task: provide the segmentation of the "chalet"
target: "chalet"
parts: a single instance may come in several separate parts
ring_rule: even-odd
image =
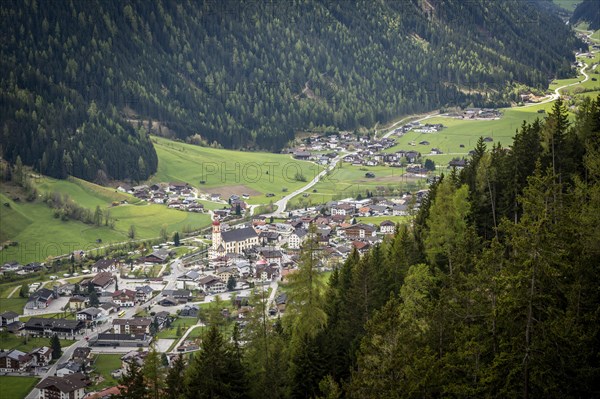
[[[288,301],[288,297],[287,293],[284,292],[279,295],[275,298],[275,303],[279,312],[282,313],[284,312]]]
[[[370,245],[368,242],[358,241],[353,241],[352,244],[353,247],[357,249],[360,253],[364,253],[368,251],[370,247]]]
[[[137,301],[142,303],[147,301],[151,298],[154,291],[153,288],[148,285],[144,285],[146,286],[136,287],[136,299]]]
[[[53,349],[45,346],[37,348],[35,348],[28,353],[32,356],[32,365],[40,367],[47,366],[51,362]]]
[[[116,303],[118,306],[125,307],[131,307],[135,306],[136,295],[136,291],[126,289],[124,290],[119,290],[115,291],[112,295],[112,301]]]
[[[278,243],[281,237],[279,233],[275,231],[263,231],[259,233],[259,238],[261,245],[265,245],[274,244]]]
[[[85,323],[80,320],[54,319],[47,318],[31,317],[25,324],[24,329],[26,332],[34,336],[51,336],[55,334],[61,337],[73,337],[81,332],[81,330],[85,328]]]
[[[86,378],[82,373],[75,373],[63,377],[51,376],[46,378],[36,385],[39,390],[39,398],[74,399],[81,399],[85,396]]]
[[[279,266],[281,265],[283,254],[278,250],[262,249],[259,253],[261,257],[267,261],[267,263],[272,264],[276,264]]]
[[[154,317],[153,322],[155,322],[159,330],[163,329],[164,328],[169,325],[170,325],[172,319],[168,311],[161,311],[161,312],[157,312]]]
[[[53,291],[45,288],[42,288],[32,294],[29,298],[25,306],[26,309],[42,309],[47,307],[56,297]]]
[[[75,295],[70,298],[69,299],[68,305],[70,309],[75,310],[79,310],[84,309],[89,301],[89,299],[83,296],[79,295]]]
[[[78,362],[72,361],[67,361],[69,362],[57,364],[56,369],[55,375],[59,377],[63,377],[77,373],[81,373],[83,369],[82,364]]]
[[[308,231],[304,229],[300,228],[295,230],[289,235],[288,240],[288,248],[293,249],[300,249],[301,246],[308,237]]]
[[[179,303],[174,297],[170,296],[166,296],[162,298],[157,302],[160,306],[175,306],[179,304]]]
[[[255,280],[262,281],[262,282],[271,281],[279,276],[279,270],[277,266],[273,264],[273,265],[263,262],[259,261],[256,265],[255,270],[255,275],[254,273]]]
[[[72,360],[79,362],[83,364],[88,364],[91,360],[92,357],[91,348],[87,347],[80,347],[76,348],[71,357],[71,361]]]
[[[150,325],[153,321],[149,318],[143,317],[137,317],[129,319],[114,319],[112,323],[113,327],[114,334],[122,334],[141,335],[150,333]]]
[[[99,273],[88,283],[91,284],[97,292],[103,291],[107,289],[114,281],[114,276],[109,272],[104,271]]]
[[[104,272],[115,272],[119,267],[119,261],[116,259],[101,259],[94,263],[90,268],[91,272],[95,273]]]
[[[10,311],[5,311],[7,312],[0,313],[0,327],[5,327],[12,323],[16,321],[19,321],[19,316],[16,312]]]
[[[467,162],[463,159],[453,159],[448,163],[448,167],[453,168],[461,169],[465,167]]]
[[[392,207],[392,214],[395,216],[407,216],[409,213],[409,209],[407,205],[405,204],[397,204]]]
[[[225,292],[227,288],[225,284],[218,278],[214,276],[208,276],[201,278],[198,282],[199,287],[206,293],[218,293]]]
[[[174,298],[180,303],[185,303],[189,302],[192,298],[192,293],[190,290],[184,289],[178,289],[176,290],[163,290],[162,293],[163,296],[170,296]]]
[[[0,372],[6,372],[25,371],[27,367],[31,364],[32,360],[32,356],[18,350],[14,349],[7,352],[3,350],[0,351]]]
[[[375,236],[376,232],[376,228],[371,225],[363,223],[359,223],[348,227],[344,230],[347,238],[354,239],[364,238],[370,236]]]
[[[76,315],[76,319],[79,320],[90,322],[96,321],[101,318],[104,314],[104,312],[100,309],[92,307],[79,311]]]
[[[293,152],[293,156],[295,159],[302,160],[309,160],[311,156],[311,153],[307,151],[302,151],[298,150],[300,151],[295,151]]]
[[[199,307],[196,305],[185,305],[180,314],[181,317],[190,317],[197,318],[199,313]]]
[[[382,222],[381,221],[380,228],[381,233],[386,234],[394,234],[395,232],[396,226],[394,222],[387,220],[386,220]]]
[[[353,214],[356,210],[355,206],[352,204],[347,203],[343,203],[333,206],[331,209],[331,214],[334,215],[338,215],[347,216]]]
[[[238,269],[232,266],[230,267],[226,266],[218,269],[215,272],[215,276],[219,278],[224,284],[228,284],[227,283],[231,277],[236,277],[238,274]]]
[[[155,251],[151,254],[143,258],[141,258],[141,261],[149,263],[163,263],[167,260],[170,255],[169,251],[164,249],[160,249]]]

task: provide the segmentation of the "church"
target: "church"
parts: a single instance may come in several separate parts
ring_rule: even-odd
[[[241,254],[247,249],[259,245],[259,237],[254,228],[249,227],[238,229],[233,229],[222,232],[220,222],[216,219],[212,224],[212,257],[216,257],[223,256],[230,253]]]

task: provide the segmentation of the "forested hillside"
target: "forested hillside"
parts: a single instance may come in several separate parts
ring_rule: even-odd
[[[140,375],[134,368],[121,384],[133,394],[126,398],[250,397],[255,398],[480,398],[598,398],[600,375],[599,269],[600,244],[600,99],[584,100],[575,120],[569,123],[565,106],[558,100],[545,120],[521,126],[511,148],[487,148],[481,139],[465,170],[453,171],[433,186],[413,225],[400,227],[395,235],[361,257],[355,250],[324,286],[317,269],[321,252],[315,236],[304,244],[298,272],[286,276],[288,299],[283,318],[269,321],[263,293],[251,299],[255,307],[241,331],[234,329],[231,342],[218,303],[204,319],[211,327],[187,368],[180,358],[162,380],[159,362],[146,362]]]
[[[215,143],[226,147],[279,150],[300,130],[329,126],[344,129],[366,127],[403,115],[449,105],[505,105],[518,98],[517,83],[537,88],[547,88],[548,79],[569,75],[573,48],[580,47],[566,25],[535,2],[520,1],[406,0],[341,2],[325,0],[264,1],[70,1],[48,2],[14,0],[0,2],[0,76],[3,155],[13,163],[19,154],[24,162],[51,176],[63,177],[69,174],[88,179],[104,177],[143,179],[156,170],[156,157],[146,133],[152,126],[156,132],[184,138],[197,134],[196,142]]]
[[[581,22],[589,22],[589,30],[595,30],[600,29],[600,3],[596,0],[583,0],[576,8],[570,20],[574,24]]]

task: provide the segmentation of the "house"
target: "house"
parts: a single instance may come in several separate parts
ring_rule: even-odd
[[[114,272],[118,270],[119,266],[119,261],[116,259],[101,259],[96,262],[92,265],[90,269],[92,273],[107,272]]]
[[[355,206],[352,204],[347,203],[344,203],[333,206],[331,209],[331,215],[340,215],[345,216],[353,214],[356,210]]]
[[[47,307],[55,298],[54,292],[46,288],[42,288],[33,293],[29,298],[25,306],[26,309],[42,309]]]
[[[10,324],[16,321],[19,321],[19,316],[16,312],[10,311],[5,311],[7,312],[0,313],[0,327],[5,327]]]
[[[405,204],[397,204],[399,205],[394,205],[392,208],[392,214],[395,216],[405,216],[409,215],[409,209],[407,205]]]
[[[39,398],[66,399],[81,399],[85,396],[86,378],[82,373],[75,373],[63,377],[51,376],[46,378],[36,385],[39,390]]]
[[[114,319],[112,324],[113,326],[113,330],[115,334],[126,334],[137,335],[150,334],[150,325],[153,321],[149,318],[143,317],[136,317],[129,319]]]
[[[32,356],[32,365],[40,367],[47,366],[51,362],[53,349],[45,346],[37,348],[35,348],[28,353]]]
[[[111,285],[114,281],[113,275],[109,272],[100,272],[88,283],[91,284],[97,292],[103,291],[107,289],[109,285]]]
[[[171,321],[171,317],[168,311],[162,311],[156,313],[153,320],[156,324],[158,328],[158,330],[160,330],[169,325],[170,325]]]
[[[153,288],[148,285],[144,285],[146,286],[136,287],[136,299],[137,301],[142,303],[147,301],[151,298],[154,291]]]
[[[14,349],[9,351],[0,350],[0,372],[6,372],[25,371],[27,367],[31,364],[32,360],[32,356],[18,350]]]
[[[386,234],[394,234],[395,232],[396,226],[394,222],[387,220],[386,220],[382,222],[381,221],[380,228],[381,233]]]
[[[179,289],[175,290],[163,290],[162,293],[163,297],[169,296],[174,298],[175,299],[180,303],[186,303],[191,300],[193,296],[191,291],[190,290],[182,289]]]
[[[255,272],[254,276],[256,280],[264,282],[271,281],[275,278],[279,276],[279,270],[277,266],[268,264],[265,260],[261,260],[256,263]]]
[[[171,254],[168,250],[164,249],[160,249],[155,251],[151,254],[147,256],[140,259],[141,261],[151,263],[164,263],[168,258]]]
[[[76,295],[68,299],[69,300],[68,305],[71,310],[80,310],[84,309],[87,305],[86,305],[89,301],[90,300],[86,297],[80,295]]]
[[[199,307],[196,305],[185,305],[180,314],[181,317],[190,317],[197,318],[199,313]]]
[[[96,321],[101,318],[104,314],[102,310],[97,308],[91,307],[77,312],[76,317],[77,320],[81,320],[90,322],[95,321]]]
[[[112,301],[116,303],[119,307],[131,307],[135,306],[136,295],[136,291],[131,290],[127,289],[119,290],[115,291],[112,295]]]
[[[69,337],[74,338],[76,334],[79,334],[85,327],[85,323],[81,320],[53,319],[47,318],[31,317],[25,324],[24,328],[26,332],[34,336],[51,336],[55,334],[61,337]]]
[[[67,361],[69,362],[58,364],[57,363],[55,375],[59,377],[63,377],[69,375],[82,372],[83,370],[82,364],[78,362],[74,361]]]
[[[71,357],[71,361],[72,360],[79,362],[83,364],[88,364],[91,360],[91,348],[87,347],[79,347],[77,348],[76,348]]]
[[[275,264],[279,266],[281,265],[283,254],[278,250],[264,249],[259,252],[259,253],[262,258],[266,260],[268,264]]]
[[[275,298],[275,303],[279,312],[282,313],[284,312],[288,301],[288,297],[287,293],[284,292],[279,295]]]
[[[206,293],[218,293],[225,292],[227,289],[226,285],[220,279],[215,276],[208,276],[201,278],[198,282],[199,287]]]
[[[288,240],[288,248],[293,249],[300,249],[301,246],[308,237],[308,231],[304,229],[300,228],[295,230],[289,235]]]
[[[295,159],[302,160],[309,160],[311,153],[307,151],[302,151],[298,150],[300,151],[295,151],[293,152],[293,156]]]
[[[363,223],[359,223],[348,227],[344,230],[347,238],[353,239],[364,238],[370,236],[376,236],[376,228],[371,225]]]
[[[165,296],[167,297],[164,297],[157,302],[160,306],[175,306],[179,304],[179,303],[174,297],[170,296]]]

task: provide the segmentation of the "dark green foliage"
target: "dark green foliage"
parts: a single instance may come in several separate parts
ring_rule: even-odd
[[[300,2],[264,2],[232,0],[176,3],[161,1],[123,3],[118,1],[65,2],[59,7],[40,1],[2,1],[1,5],[0,84],[3,157],[14,163],[19,155],[23,163],[54,177],[76,176],[103,183],[107,178],[143,180],[156,171],[157,159],[148,132],[180,138],[203,145],[276,150],[285,146],[298,130],[354,129],[446,105],[502,105],[518,100],[513,82],[544,89],[549,78],[569,75],[573,49],[582,46],[557,16],[529,1],[433,1],[426,7],[418,0],[343,3],[327,0]]]
[[[182,383],[185,371],[186,365],[182,355],[180,355],[175,358],[171,367],[168,371],[166,377],[165,382],[166,386],[165,393],[165,399],[179,399],[184,392],[184,384]]]
[[[119,381],[119,385],[120,393],[115,396],[119,399],[145,399],[149,398],[148,390],[145,383],[141,368],[135,360],[127,364],[127,369]]]
[[[245,397],[245,381],[238,355],[229,344],[225,342],[217,326],[212,325],[203,338],[201,350],[196,353],[185,375],[185,389],[184,398],[240,398]]]
[[[50,342],[50,346],[53,350],[52,355],[52,359],[57,360],[55,359],[59,359],[62,355],[62,350],[60,341],[57,335],[55,334],[51,337]]]
[[[180,246],[180,237],[178,232],[175,232],[173,238],[174,245],[177,247]]]
[[[583,21],[585,22],[589,22],[589,30],[595,30],[600,29],[600,7],[597,0],[583,0],[576,8],[571,16],[570,21],[573,25]]]
[[[236,281],[235,277],[231,276],[228,278],[227,285],[227,289],[228,291],[232,291],[235,289],[236,285]]]

